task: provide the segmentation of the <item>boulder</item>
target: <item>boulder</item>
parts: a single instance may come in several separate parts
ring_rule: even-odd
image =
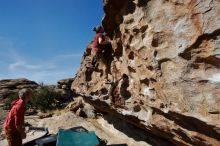
[[[110,39],[110,44],[104,47],[111,53],[103,54],[106,61],[107,66],[99,59],[95,68],[86,67],[91,60],[91,53],[88,53],[89,47],[87,47],[80,68],[77,73],[71,87],[73,92],[83,97],[85,101],[91,104],[98,109],[118,117],[164,140],[168,141],[172,145],[220,145],[220,113],[220,60],[219,56],[220,44],[220,0],[188,0],[184,1],[180,0],[104,0],[104,10],[105,14],[102,23],[104,27],[106,34]],[[112,82],[118,90],[117,94],[123,99],[120,106],[115,106],[112,101],[112,98],[103,98],[101,97],[111,96]],[[128,84],[125,91],[129,92],[129,96],[122,95],[119,82],[124,74],[128,77]],[[106,71],[108,75],[110,82],[106,82],[105,75]]]
[[[73,92],[71,90],[71,85],[74,79],[75,78],[67,78],[69,79],[64,79],[57,81],[57,84],[55,88],[54,86],[54,91],[60,94],[62,96],[57,100],[67,100],[73,97]]]
[[[26,88],[30,88],[34,90],[38,88],[39,86],[36,82],[32,81],[29,80],[24,78],[19,78],[21,79],[8,79],[0,80],[0,98],[5,98],[9,95],[13,93],[17,93],[20,89]]]
[[[80,107],[83,107],[83,103],[82,98],[76,98],[73,102],[69,103],[65,108],[66,111],[72,111],[76,112]]]

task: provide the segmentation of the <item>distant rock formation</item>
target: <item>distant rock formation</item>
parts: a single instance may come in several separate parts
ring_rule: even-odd
[[[24,88],[28,88],[35,89],[39,87],[39,86],[36,82],[32,81],[29,80],[24,78],[19,78],[21,79],[8,79],[0,80],[0,100],[1,98],[5,98],[9,95],[13,93],[17,93],[20,89]]]
[[[95,110],[94,107],[87,103],[83,101],[83,100],[80,96],[79,98],[75,98],[73,102],[71,102],[66,106],[65,110],[66,112],[70,111],[74,112],[77,116],[79,116],[87,118],[95,118],[96,116]]]
[[[66,78],[68,79],[64,79],[57,81],[57,84],[55,88],[54,86],[54,91],[60,94],[61,96],[62,97],[58,100],[65,100],[70,99],[73,95],[73,93],[71,89],[71,85],[74,79],[75,78]]]
[[[182,145],[186,146],[191,145],[203,146],[220,145],[220,0],[184,0],[104,0],[104,12],[103,25],[107,34],[111,39],[111,43],[105,48],[109,50],[109,54],[104,54],[108,64],[109,74],[109,82],[104,81],[103,68],[103,64],[100,60],[95,68],[91,66],[90,44],[88,46],[79,70],[72,85],[72,90],[82,96],[88,102],[100,110],[112,114],[141,128],[173,145]],[[128,84],[122,87],[122,76],[128,76]],[[118,97],[112,97],[115,93]]]
[[[25,88],[30,88],[37,91],[38,90],[40,90],[40,87],[45,86],[49,87],[52,91],[53,90],[61,95],[60,100],[66,100],[73,96],[73,92],[71,90],[71,85],[74,79],[74,78],[63,79],[58,81],[57,84],[58,85],[41,85],[36,83],[36,82],[28,80],[29,79],[22,78],[20,79],[8,79],[0,80],[0,100],[1,98],[5,98],[9,95],[13,93],[17,93],[20,89]]]

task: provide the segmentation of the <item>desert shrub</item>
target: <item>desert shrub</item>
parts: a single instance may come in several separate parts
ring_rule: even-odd
[[[45,111],[49,110],[56,109],[58,106],[56,98],[59,98],[60,94],[55,92],[54,89],[52,89],[46,86],[41,86],[41,88],[34,92],[30,101],[26,104],[26,108],[28,109],[31,108],[38,109],[45,112]],[[11,108],[11,104],[14,100],[18,99],[18,94],[12,94],[8,96],[6,100],[5,99],[4,109],[9,110]]]
[[[19,94],[14,93],[9,95],[8,95],[5,101],[4,102],[4,107],[2,107],[6,110],[9,110],[11,107],[11,103],[15,100],[19,98],[18,95]]]
[[[29,103],[29,105],[30,107],[38,109],[42,111],[51,110],[57,108],[57,106],[56,97],[57,99],[60,95],[53,90],[46,86],[41,86],[41,88],[34,93]]]

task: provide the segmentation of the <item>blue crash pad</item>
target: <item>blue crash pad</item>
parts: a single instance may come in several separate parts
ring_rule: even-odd
[[[69,130],[59,129],[57,138],[57,142],[56,146],[94,146],[99,144],[99,141],[94,131],[87,131],[89,132],[83,131],[75,131]]]

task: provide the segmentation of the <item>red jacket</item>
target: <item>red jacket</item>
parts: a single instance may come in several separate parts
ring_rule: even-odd
[[[102,51],[103,47],[103,45],[101,44],[99,44],[99,40],[100,36],[103,40],[104,35],[103,37],[103,33],[97,33],[94,38],[93,41],[92,47],[92,51],[95,53],[100,53]]]
[[[25,104],[23,100],[22,99],[18,99],[11,103],[12,107],[8,115],[4,124],[4,128],[10,130],[10,131],[14,131],[16,130],[16,126],[20,126],[24,124],[24,120],[25,108]]]

